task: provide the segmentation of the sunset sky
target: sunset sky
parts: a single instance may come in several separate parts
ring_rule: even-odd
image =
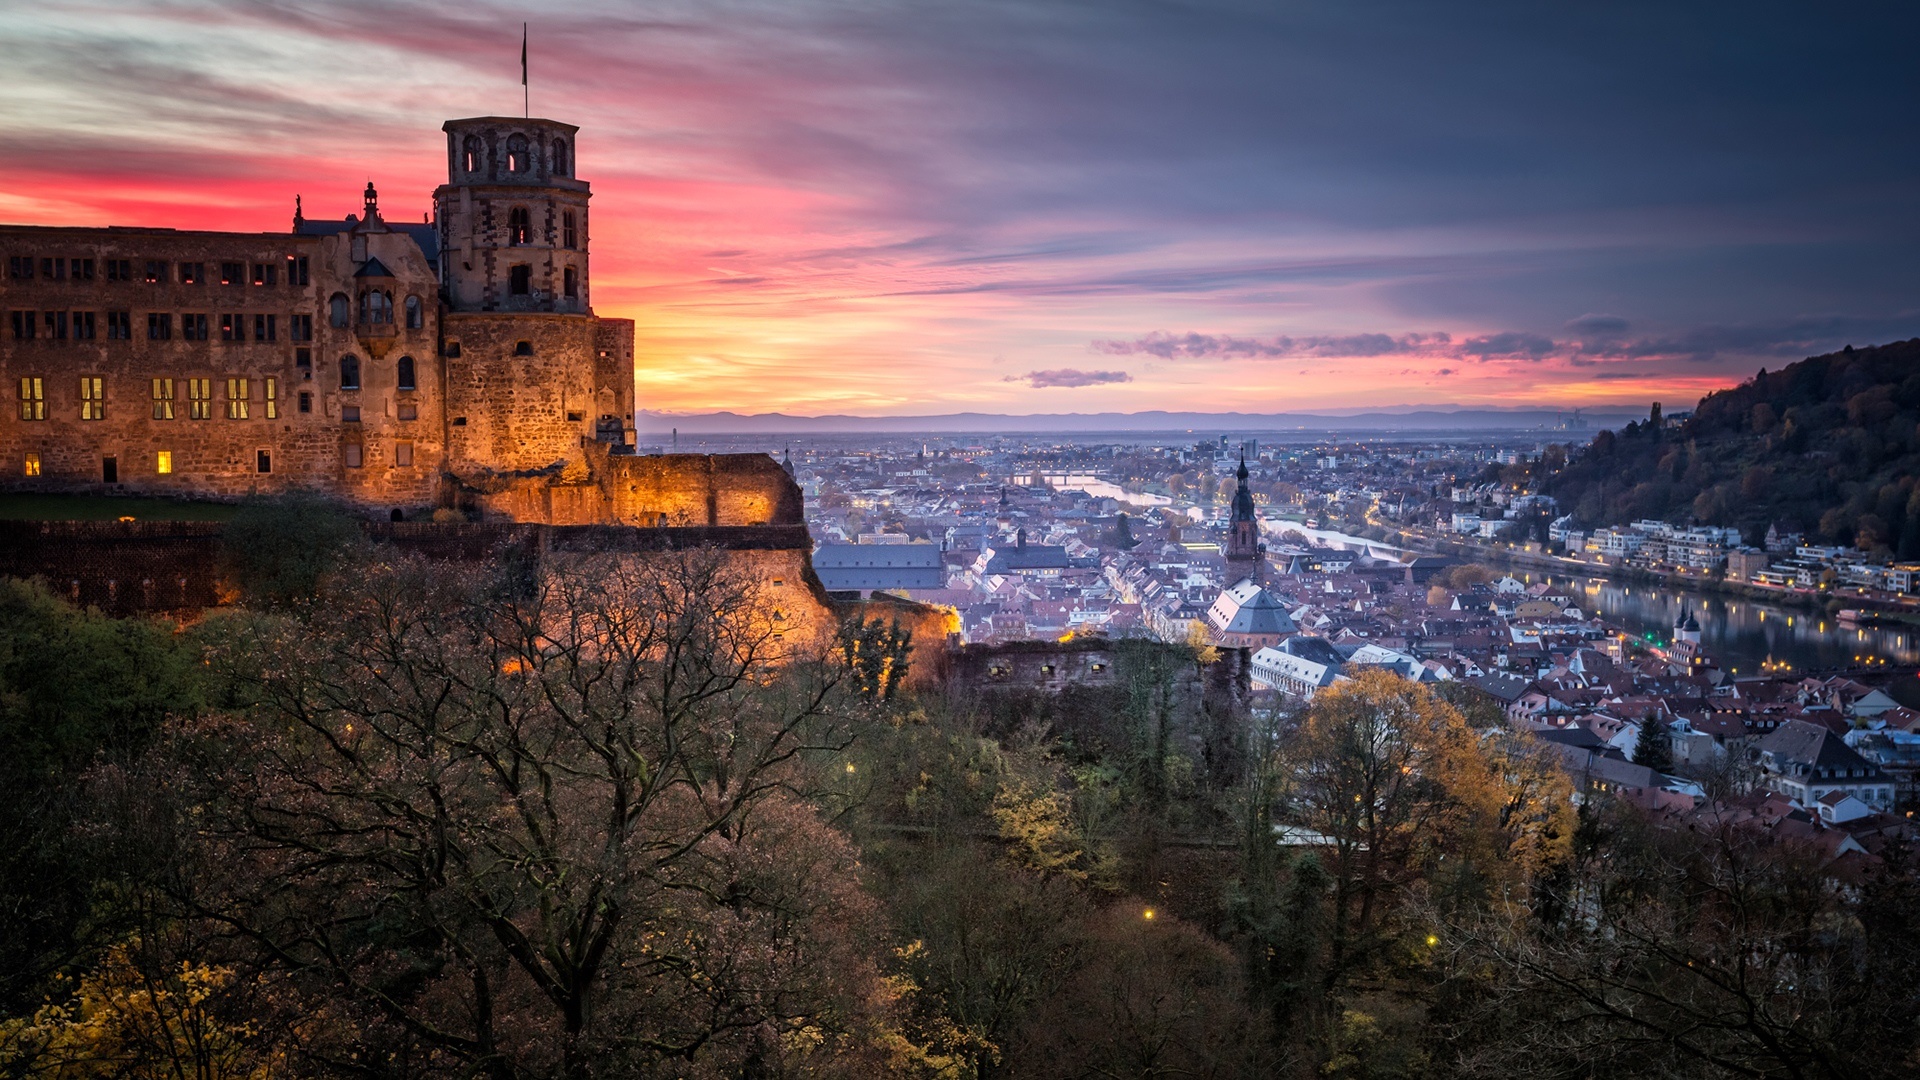
[[[1550,406],[1683,400],[1815,352],[1920,335],[1920,79],[1912,4],[1630,4],[1450,3],[823,0],[555,3],[49,0],[0,12],[0,222],[272,230],[287,228],[296,192],[312,217],[344,216],[371,178],[391,219],[423,216],[444,169],[443,119],[520,112],[520,21],[531,23],[532,113],[579,124],[578,173],[594,185],[593,306],[638,322],[640,407],[657,410],[885,414],[1173,409],[1263,411],[1437,403]]]

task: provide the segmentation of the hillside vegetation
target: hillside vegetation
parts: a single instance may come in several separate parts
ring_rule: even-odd
[[[1539,486],[1587,527],[1645,519],[1740,528],[1749,542],[1757,542],[1775,521],[1822,541],[1920,559],[1920,338],[1910,340],[1810,358],[1703,398],[1691,418],[1676,427],[1651,418],[1599,436],[1558,470],[1546,469]]]

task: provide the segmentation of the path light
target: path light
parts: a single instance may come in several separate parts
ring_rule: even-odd
[[[1147,921],[1152,921],[1156,916],[1155,910],[1151,908],[1145,908],[1142,913],[1142,918]]]

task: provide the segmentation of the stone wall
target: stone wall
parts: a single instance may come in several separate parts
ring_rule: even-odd
[[[588,479],[584,444],[592,441],[598,415],[595,389],[597,324],[591,316],[526,313],[511,314],[448,312],[443,317],[447,389],[447,470],[467,481],[504,475],[541,473],[550,480],[577,483]]]
[[[147,612],[193,612],[216,605],[221,599],[217,570],[221,524],[212,522],[68,522],[0,521],[0,576],[43,579],[55,593],[75,603],[119,615]]]

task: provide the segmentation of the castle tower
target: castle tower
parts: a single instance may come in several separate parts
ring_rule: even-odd
[[[1237,487],[1231,503],[1231,518],[1225,559],[1230,563],[1257,563],[1262,555],[1255,506],[1248,484],[1249,474],[1243,454],[1237,470]]]
[[[633,443],[633,323],[594,317],[590,301],[588,183],[575,177],[577,127],[540,118],[479,117],[446,122],[448,179],[435,193],[442,289],[442,354],[447,376],[447,470],[461,482],[484,490],[503,475],[540,473],[556,483],[585,483],[592,471],[589,459],[595,447],[621,453]]]

